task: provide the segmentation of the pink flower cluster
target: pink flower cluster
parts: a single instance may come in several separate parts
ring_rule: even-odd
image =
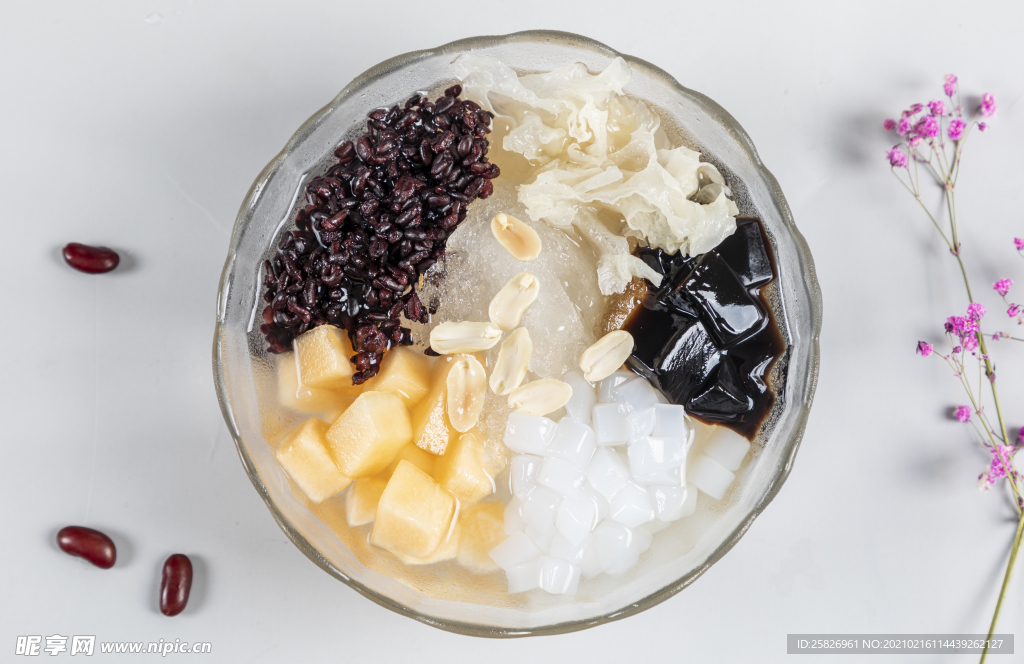
[[[1008,317],[1017,319],[1018,324],[1024,324],[1024,315],[1022,315],[1022,309],[1021,305],[1007,301],[1006,297],[1014,283],[1012,279],[1007,278],[1003,278],[998,280],[993,284],[993,288],[1004,300],[1008,307],[1007,312]],[[1024,250],[1024,241],[1019,238],[1014,238],[1014,243],[1018,251]]]
[[[965,423],[969,421],[971,416],[971,410],[969,406],[965,405],[961,405],[956,407],[955,412],[955,416],[958,421],[962,423]]]
[[[899,121],[889,118],[884,120],[883,127],[888,132],[895,131],[903,139],[914,155],[914,148],[924,142],[935,148],[937,144],[941,144],[942,126],[943,121],[948,115],[949,119],[944,135],[954,142],[962,140],[967,132],[968,124],[964,119],[960,106],[955,105],[951,112],[942,99],[934,99],[926,105],[915,103],[902,112]],[[986,118],[992,117],[998,109],[995,99],[990,93],[984,93],[977,113]],[[907,166],[908,157],[897,144],[886,155],[893,168],[902,168]],[[944,79],[943,89],[947,97],[951,99],[958,93],[958,78],[952,74],[947,74]],[[987,127],[986,123],[980,121],[977,125],[980,131],[985,131]],[[926,107],[929,114],[919,116]]]
[[[989,448],[992,456],[988,470],[982,473],[979,477],[979,488],[986,491],[992,487],[998,481],[1006,477],[1008,468],[1015,479],[1020,479],[1020,473],[1013,467],[1013,456],[1015,452],[1014,446],[1008,445],[998,445]]]
[[[993,289],[1002,296],[1005,297],[1014,283],[1012,279],[1008,278],[1001,278],[993,284]]]
[[[887,153],[891,166],[894,168],[906,168],[908,163],[908,158],[905,153],[901,150],[899,146],[895,146]]]
[[[951,98],[957,93],[957,84],[958,80],[956,76],[952,74],[947,74],[944,78],[944,83],[943,88],[947,97]]]
[[[979,330],[978,322],[985,312],[984,307],[978,303],[973,303],[968,309],[967,316],[950,316],[944,324],[945,331],[955,345],[953,353],[958,354],[963,351],[974,351],[978,345],[977,334]]]
[[[983,93],[979,111],[981,115],[987,118],[992,116],[999,110],[993,95],[989,93]]]

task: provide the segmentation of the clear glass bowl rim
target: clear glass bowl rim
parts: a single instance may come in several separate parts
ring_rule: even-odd
[[[218,290],[217,319],[213,343],[213,374],[219,405],[247,475],[281,529],[299,550],[326,572],[384,608],[431,626],[455,633],[480,637],[503,638],[561,634],[585,629],[637,614],[666,600],[687,587],[731,549],[776,495],[789,475],[803,435],[816,387],[819,365],[819,339],[822,320],[821,293],[809,247],[796,226],[790,209],[775,178],[762,163],[748,134],[726,110],[705,95],[683,86],[664,70],[641,59],[621,53],[598,41],[572,33],[550,30],[530,30],[502,35],[473,37],[454,41],[436,48],[410,52],[385,60],[356,77],[330,102],[314,114],[296,130],[280,153],[263,169],[248,191],[237,216]],[[475,48],[482,48],[505,42],[527,42],[544,40],[566,41],[624,59],[633,67],[641,67],[662,79],[665,84],[699,100],[725,125],[749,154],[753,165],[772,188],[774,198],[794,242],[811,302],[810,365],[804,395],[805,402],[797,416],[797,424],[782,454],[783,461],[771,486],[761,500],[703,564],[659,590],[619,610],[592,618],[524,629],[514,629],[442,619],[422,614],[352,579],[326,559],[283,515],[272,499],[243,443],[228,396],[224,364],[220,349],[225,326],[226,298],[230,284],[233,264],[248,215],[267,181],[275,174],[283,161],[339,102],[371,86],[386,73],[426,57]]]

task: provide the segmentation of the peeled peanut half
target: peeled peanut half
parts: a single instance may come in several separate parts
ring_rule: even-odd
[[[436,352],[443,355],[457,353],[472,353],[489,349],[498,343],[502,335],[502,330],[490,322],[475,322],[467,321],[457,322],[449,321],[440,324],[430,331],[430,347]]]
[[[520,220],[504,213],[498,213],[491,222],[491,231],[500,244],[517,260],[525,262],[534,260],[539,254],[541,247],[541,241],[535,230]]]
[[[528,272],[523,272],[514,276],[491,300],[488,311],[490,320],[501,329],[507,331],[512,330],[518,326],[526,310],[536,299],[539,293],[540,285],[539,280]]]
[[[514,412],[534,416],[542,416],[552,412],[564,406],[572,396],[572,387],[566,383],[555,379],[548,378],[530,382],[517,388],[510,393],[508,399],[509,406],[513,408]]]
[[[532,340],[527,329],[522,327],[513,331],[502,343],[493,369],[489,381],[489,386],[494,393],[502,396],[507,395],[520,386],[526,375],[532,352]]]
[[[622,330],[615,330],[605,335],[584,351],[580,358],[580,366],[586,380],[594,382],[601,380],[611,375],[629,358],[634,346],[634,340],[631,334]]]
[[[486,394],[487,382],[485,369],[476,358],[471,356],[457,360],[451,368],[446,379],[447,393],[447,414],[452,427],[463,434],[477,425],[483,406]]]

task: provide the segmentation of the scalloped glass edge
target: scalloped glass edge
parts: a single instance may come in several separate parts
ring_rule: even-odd
[[[569,633],[632,616],[664,601],[686,588],[730,550],[780,490],[791,470],[805,430],[816,387],[819,368],[819,341],[822,319],[822,298],[809,248],[795,224],[789,207],[776,179],[762,163],[749,136],[727,111],[705,95],[684,87],[665,71],[643,60],[619,52],[600,42],[575,34],[558,31],[536,30],[496,36],[481,36],[454,41],[437,48],[410,52],[381,62],[355,78],[330,102],[311,116],[291,137],[280,153],[263,169],[250,188],[237,215],[218,289],[217,318],[213,343],[213,373],[218,402],[246,473],[278,525],[296,547],[323,570],[379,605],[425,624],[450,632],[479,637],[508,638]],[[267,183],[278,171],[286,158],[340,102],[360,92],[391,71],[424,58],[471,48],[481,48],[505,43],[561,40],[579,47],[592,49],[610,57],[622,56],[634,69],[638,67],[701,104],[740,144],[767,185],[794,244],[808,297],[810,314],[809,361],[801,405],[795,415],[795,425],[768,489],[742,521],[698,567],[657,591],[618,610],[592,618],[519,629],[441,619],[420,613],[355,581],[327,560],[284,516],[272,499],[246,450],[229,400],[222,346],[226,323],[227,300],[234,273],[235,260],[242,234]]]

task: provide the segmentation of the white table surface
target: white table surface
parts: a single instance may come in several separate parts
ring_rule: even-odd
[[[913,355],[917,339],[937,340],[943,319],[966,305],[957,274],[926,221],[887,170],[881,120],[912,102],[939,96],[942,74],[955,70],[968,93],[995,92],[1001,107],[990,132],[972,139],[959,192],[966,258],[993,319],[1004,320],[989,285],[1000,276],[1024,276],[1010,238],[1023,234],[1024,149],[1022,9],[1019,3],[797,3],[593,2],[357,3],[353,2],[221,3],[198,0],[7,2],[0,6],[0,196],[6,245],[0,252],[0,282],[6,284],[0,412],[4,457],[0,465],[3,535],[0,557],[0,660],[12,659],[17,635],[95,634],[100,641],[210,640],[216,662],[533,661],[772,662],[785,660],[787,632],[986,632],[1015,526],[1007,501],[974,485],[987,457],[948,410],[964,398],[943,364]],[[396,54],[482,33],[501,33],[540,27],[575,31],[647,60],[723,104],[745,127],[784,190],[815,258],[825,304],[820,383],[803,444],[788,484],[735,548],[684,593],[636,617],[568,636],[498,642],[448,634],[390,613],[327,576],[286,540],[245,476],[215,401],[210,356],[216,287],[235,213],[251,182],[299,125],[361,71]],[[103,572],[58,551],[53,536],[65,524],[86,524],[111,533],[119,548],[118,566]],[[168,554],[189,553],[197,569],[191,602],[182,616],[168,620],[155,607],[160,566]],[[124,252],[126,266],[106,276],[85,276],[62,265],[58,249],[68,241],[107,244]],[[1024,421],[1024,347],[996,347],[1008,418],[1014,432]],[[1024,569],[1018,569],[1000,624],[1006,632],[1024,625]],[[920,661],[972,661],[930,656]]]

